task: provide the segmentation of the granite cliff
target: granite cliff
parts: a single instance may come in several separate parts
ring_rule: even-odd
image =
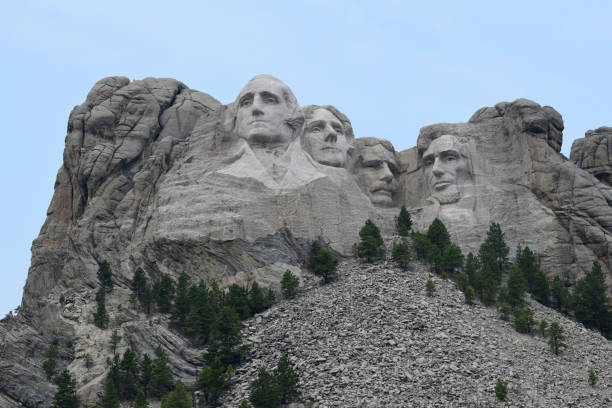
[[[611,280],[610,247],[612,240],[612,188],[609,184],[608,127],[588,132],[586,138],[575,142],[570,161],[560,153],[563,127],[561,115],[552,108],[522,99],[480,109],[466,123],[433,125],[422,128],[415,147],[398,153],[388,141],[375,138],[355,138],[349,118],[330,105],[301,107],[290,89],[278,79],[263,74],[252,79],[228,106],[173,79],[146,79],[132,82],[120,76],[101,79],[70,115],[63,159],[45,222],[32,247],[32,261],[24,291],[20,316],[0,323],[0,402],[7,406],[47,407],[55,388],[45,380],[41,365],[42,355],[52,336],[74,340],[74,350],[60,355],[62,363],[80,376],[79,393],[82,401],[95,401],[106,375],[105,355],[97,352],[93,368],[84,373],[81,362],[84,354],[107,347],[108,334],[92,325],[98,266],[103,259],[111,264],[117,288],[108,301],[112,326],[122,331],[126,344],[144,354],[160,343],[168,352],[174,374],[191,384],[201,365],[200,350],[169,329],[162,316],[154,326],[128,306],[129,284],[135,269],[141,266],[151,280],[166,272],[174,278],[184,271],[193,279],[227,285],[255,280],[275,290],[285,269],[300,276],[309,245],[317,238],[340,257],[348,257],[365,219],[373,219],[387,236],[393,235],[393,220],[402,204],[410,210],[417,226],[424,229],[435,217],[442,219],[464,251],[477,250],[491,221],[501,224],[509,246],[526,245],[534,249],[545,272],[573,283],[598,259]],[[64,294],[65,304],[57,301]]]

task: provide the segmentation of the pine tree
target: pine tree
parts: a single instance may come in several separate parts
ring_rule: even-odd
[[[55,369],[57,365],[56,359],[59,354],[58,346],[60,341],[55,337],[48,348],[43,355],[43,356],[47,358],[43,363],[43,369],[45,372],[47,379],[50,380],[55,372]]]
[[[111,338],[110,340],[113,353],[113,355],[116,354],[116,350],[117,346],[120,342],[122,338],[119,334],[118,334],[116,329],[114,329],[112,333]]]
[[[262,290],[258,283],[254,281],[251,286],[250,290],[248,292],[248,304],[251,309],[253,314],[262,312],[265,308],[265,298]]]
[[[535,274],[532,287],[531,292],[537,301],[545,305],[549,305],[550,289],[549,279],[541,269],[537,268]]]
[[[100,264],[97,274],[100,284],[103,289],[108,292],[112,291],[113,287],[112,276],[112,272],[110,264],[104,259]]]
[[[357,253],[360,258],[365,258],[367,262],[371,262],[374,260],[383,258],[385,254],[384,242],[379,229],[369,218],[361,229],[359,233],[361,240],[358,245]]]
[[[511,309],[510,305],[509,304],[504,302],[504,303],[501,304],[499,309],[500,311],[501,319],[506,321],[509,320],[509,316]]]
[[[184,333],[190,336],[198,336],[206,343],[209,339],[212,331],[215,324],[216,314],[211,302],[211,296],[205,284],[201,281],[198,285],[194,285],[190,288],[189,295],[191,305],[190,310],[185,320]]]
[[[426,283],[426,291],[428,296],[433,296],[433,294],[435,291],[436,290],[434,282],[432,280],[428,280]]]
[[[598,377],[594,371],[592,370],[590,370],[588,378],[588,381],[591,386],[595,386],[596,385],[598,381]]]
[[[153,297],[160,313],[166,313],[170,312],[173,298],[175,291],[174,284],[172,280],[169,275],[163,273],[160,279],[154,283],[153,288]]]
[[[480,284],[479,273],[480,266],[479,263],[478,258],[473,255],[472,252],[469,252],[466,258],[465,267],[465,272],[467,276],[469,284],[473,287],[478,290],[480,289],[479,284]]]
[[[411,260],[410,254],[410,250],[407,243],[404,240],[399,243],[394,242],[392,250],[392,257],[395,262],[400,266],[402,270],[406,270],[407,266],[408,266]]]
[[[406,210],[405,206],[402,206],[400,212],[398,216],[396,225],[397,231],[400,236],[404,237],[408,236],[410,231],[412,227],[412,222],[411,217],[407,210]]]
[[[474,290],[471,288],[473,287],[468,286],[465,291],[464,293],[464,297],[465,303],[469,305],[473,304],[474,296]]]
[[[464,257],[460,248],[458,245],[451,243],[445,247],[442,253],[441,260],[441,269],[446,272],[451,273],[456,269],[463,267]]]
[[[328,251],[322,248],[320,244],[316,241],[313,241],[309,259],[309,268],[314,274],[323,278],[323,283],[328,283],[334,280],[337,276],[336,267],[337,269],[338,260]]]
[[[192,408],[192,400],[191,396],[185,386],[181,381],[177,381],[175,385],[173,390],[163,399],[161,404],[161,408]]]
[[[208,364],[212,363],[216,357],[219,357],[224,365],[237,365],[242,357],[246,353],[246,349],[242,344],[242,339],[241,335],[242,323],[237,313],[233,308],[225,306],[220,312],[216,323],[214,339],[209,346],[205,358]]]
[[[508,263],[508,257],[509,249],[504,240],[504,235],[499,224],[495,223],[491,223],[485,240],[483,244],[485,251],[489,251],[498,263],[498,270],[500,274],[505,270]],[[481,251],[484,249],[481,245]]]
[[[282,403],[286,404],[295,400],[299,396],[298,383],[298,377],[293,368],[287,355],[285,353],[279,360],[277,365],[276,374],[275,372],[276,381],[280,389],[281,399]]]
[[[430,244],[427,250],[426,256],[425,257],[425,261],[429,263],[435,273],[440,273],[441,271],[442,253],[437,245]]]
[[[176,288],[176,293],[173,306],[171,308],[171,320],[175,326],[182,329],[184,326],[185,320],[189,312],[190,305],[190,301],[188,296],[189,292],[189,277],[183,270],[179,277]]]
[[[523,298],[526,287],[526,281],[521,270],[515,265],[513,265],[510,271],[507,284],[507,299],[508,303],[512,306],[522,306],[523,302]]]
[[[146,397],[142,390],[139,390],[136,396],[134,403],[133,402],[132,408],[150,408],[150,406],[146,399]]]
[[[123,399],[132,399],[136,397],[139,389],[139,370],[138,361],[134,352],[129,347],[124,353],[123,357],[119,365],[119,382],[115,383],[117,390],[118,396]]]
[[[109,380],[106,382],[105,392],[101,402],[101,408],[119,408],[119,401],[115,385],[113,381]]]
[[[412,246],[415,253],[415,257],[419,260],[424,260],[427,254],[428,249],[431,245],[426,235],[415,231],[411,232]]]
[[[264,304],[266,309],[272,306],[276,301],[276,295],[273,289],[272,288],[268,288],[268,290],[266,293],[265,299],[265,303]]]
[[[171,372],[167,365],[167,357],[159,345],[155,350],[156,358],[153,362],[151,370],[151,377],[148,386],[148,392],[155,397],[162,397],[169,393],[173,386],[173,380]]]
[[[607,286],[605,282],[605,278],[599,263],[594,261],[591,272],[587,273],[585,277],[577,281],[574,289],[573,298],[573,306],[575,313],[576,319],[582,323],[587,327],[599,329],[602,334],[608,338],[612,336],[612,314],[610,311],[610,300],[607,295]]]
[[[196,388],[204,393],[204,402],[210,405],[214,405],[223,392],[229,387],[229,379],[232,369],[231,365],[227,366],[222,363],[221,359],[217,355],[210,364],[205,365],[199,375],[196,384]]]
[[[517,332],[522,333],[531,333],[532,329],[532,326],[536,323],[533,317],[533,312],[530,308],[521,309],[517,308],[514,312],[515,318],[515,328]]]
[[[150,284],[146,283],[142,291],[142,294],[139,300],[140,305],[145,313],[148,315],[152,314],[151,313],[151,308],[153,301],[153,292],[152,288]]]
[[[555,276],[551,284],[551,296],[554,303],[554,308],[561,312],[567,312],[570,306],[570,301],[571,297],[569,291],[563,281],[557,276]]]
[[[505,382],[499,378],[498,379],[494,389],[496,396],[500,401],[504,401],[506,399],[507,393],[507,386]]]
[[[281,286],[283,294],[286,298],[291,299],[296,296],[299,285],[299,278],[295,275],[289,270],[286,270],[281,281]]]
[[[269,373],[264,367],[259,370],[258,377],[251,384],[251,390],[249,399],[254,408],[280,408],[282,401],[282,392],[276,380],[275,376]]]
[[[97,306],[96,311],[94,314],[94,324],[101,329],[105,329],[108,325],[108,321],[109,319],[106,311],[105,304],[105,292],[103,288],[100,288],[96,294],[96,298]]]
[[[76,393],[76,382],[68,370],[65,369],[57,376],[53,380],[54,384],[57,385],[58,389],[53,398],[51,408],[78,408],[78,401]]]
[[[553,322],[550,326],[548,332],[549,336],[549,340],[548,342],[551,348],[555,355],[559,354],[561,348],[565,348],[568,346],[563,342],[565,339],[563,328],[556,322]]]
[[[535,278],[537,271],[537,267],[535,255],[528,246],[521,250],[520,245],[517,249],[516,260],[516,264],[522,272],[526,280],[527,291],[531,292],[534,286]]]
[[[445,226],[442,221],[436,218],[429,227],[427,233],[427,237],[430,243],[434,245],[439,249],[440,253],[442,253],[445,247],[451,244],[450,236]]]
[[[131,282],[130,287],[134,296],[136,300],[140,300],[143,294],[143,292],[147,284],[147,279],[142,268],[138,267],[135,272],[134,276]]]
[[[145,353],[139,365],[140,381],[141,388],[146,391],[151,380],[153,373],[153,362],[149,356],[149,355]]]
[[[542,319],[539,324],[539,330],[542,337],[546,337],[547,336],[547,332],[548,324],[546,320]]]

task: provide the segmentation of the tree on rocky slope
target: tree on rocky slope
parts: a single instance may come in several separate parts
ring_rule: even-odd
[[[427,237],[430,243],[438,247],[441,253],[443,252],[445,247],[451,244],[450,235],[442,221],[440,219],[436,218],[430,225],[427,231]]]
[[[316,241],[313,241],[311,248],[308,266],[309,268],[314,274],[323,278],[323,283],[328,283],[334,280],[337,276],[336,267],[337,269],[338,260],[328,251],[322,248],[320,244]]]
[[[412,222],[411,217],[407,210],[405,206],[402,206],[399,214],[396,221],[396,227],[397,231],[400,236],[404,237],[408,236],[409,232],[412,227]]]
[[[108,325],[109,320],[105,305],[105,292],[103,288],[100,288],[96,294],[96,304],[97,302],[96,310],[94,314],[94,324],[101,329],[105,329]]]
[[[404,240],[398,243],[394,242],[392,250],[392,257],[395,262],[403,269],[401,270],[406,270],[407,267],[411,260],[410,254],[410,250],[407,243]]]
[[[161,404],[161,408],[192,408],[192,400],[191,396],[185,386],[181,381],[177,381],[175,385],[173,390],[165,397],[163,399]]]
[[[112,272],[110,264],[105,260],[100,263],[97,275],[101,286],[105,291],[109,292],[113,290]]]
[[[155,350],[156,358],[152,363],[151,372],[151,377],[147,388],[149,393],[153,396],[160,398],[169,393],[173,386],[173,378],[169,368],[167,365],[167,357],[159,345]]]
[[[557,355],[559,354],[561,348],[565,348],[568,346],[564,342],[565,338],[563,329],[557,322],[553,322],[550,326],[548,330],[549,340],[548,342],[554,354]]]
[[[153,298],[157,306],[160,313],[166,313],[170,312],[175,291],[174,283],[169,275],[162,273],[161,278],[156,281],[153,286]]]
[[[605,278],[599,263],[594,260],[591,272],[587,273],[585,277],[577,281],[573,293],[573,307],[577,320],[584,324],[586,327],[598,329],[602,334],[608,338],[612,337],[612,314],[610,310],[610,300],[607,295],[607,286],[605,282]]]
[[[379,229],[369,218],[360,230],[359,235],[361,239],[357,247],[357,254],[359,257],[364,259],[368,262],[383,258],[385,254],[384,242]]]
[[[78,401],[76,393],[76,382],[75,380],[68,370],[64,369],[59,375],[54,378],[53,382],[58,388],[53,398],[51,408],[78,408]]]

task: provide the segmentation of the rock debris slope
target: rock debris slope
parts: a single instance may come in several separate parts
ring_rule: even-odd
[[[566,332],[568,348],[559,357],[552,354],[547,343],[539,334],[529,335],[516,333],[511,322],[500,321],[496,309],[477,304],[470,306],[464,304],[463,295],[452,282],[433,275],[422,265],[415,262],[408,271],[402,271],[389,262],[369,265],[350,260],[340,264],[340,280],[334,284],[313,287],[293,300],[286,301],[247,322],[244,331],[246,341],[252,345],[249,362],[235,370],[234,383],[222,406],[235,407],[248,396],[250,383],[261,366],[271,371],[283,352],[289,355],[300,378],[301,390],[306,401],[310,400],[322,407],[441,407],[484,406],[545,407],[557,406],[600,407],[612,405],[612,344],[595,332],[589,331],[562,315],[533,301],[528,302],[535,313],[535,318],[560,323]],[[493,389],[497,378],[505,379],[509,389],[507,405],[497,402]],[[429,278],[434,280],[437,289],[433,297],[427,297],[424,286]],[[589,370],[594,370],[599,377],[598,386],[590,387],[587,380]]]

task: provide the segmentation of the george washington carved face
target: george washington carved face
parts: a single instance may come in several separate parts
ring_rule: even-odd
[[[286,145],[294,139],[296,127],[304,121],[296,121],[294,117],[297,111],[301,112],[294,96],[287,86],[276,78],[266,75],[258,75],[249,81],[239,95],[237,102],[236,120],[235,127],[238,137],[246,140],[249,144],[270,147]]]
[[[456,202],[461,198],[463,185],[469,180],[471,180],[471,165],[465,149],[456,137],[451,135],[444,135],[432,141],[428,148],[423,154],[423,166],[428,186],[432,197],[436,199],[442,204],[448,204]]]

